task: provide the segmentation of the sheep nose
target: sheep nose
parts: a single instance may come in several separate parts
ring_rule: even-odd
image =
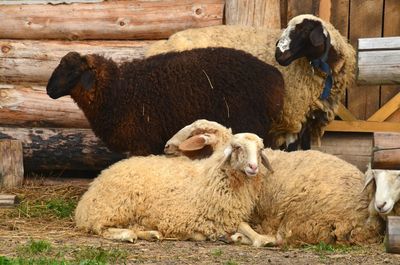
[[[386,202],[382,202],[384,203],[381,203],[378,205],[377,206],[378,209],[381,210],[383,209],[386,204]]]
[[[248,165],[250,169],[253,169],[251,170],[256,171],[258,168],[257,164],[249,163]]]

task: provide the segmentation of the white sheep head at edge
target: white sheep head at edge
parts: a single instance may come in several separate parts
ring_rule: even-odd
[[[374,179],[376,187],[374,198],[371,203],[373,203],[374,210],[381,216],[387,216],[392,212],[395,205],[400,198],[400,170],[393,170],[371,169],[370,164],[365,175],[365,183],[364,190]]]

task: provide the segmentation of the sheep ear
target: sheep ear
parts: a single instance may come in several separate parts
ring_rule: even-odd
[[[318,25],[317,27],[312,30],[309,36],[311,42],[314,47],[316,47],[324,44],[325,38],[324,39],[325,35],[323,34],[323,30],[322,25]]]
[[[94,84],[94,80],[95,80],[94,74],[90,70],[86,70],[81,76],[81,84],[85,90],[91,90]]]
[[[372,181],[374,178],[374,173],[372,169],[371,170],[371,165],[369,164],[368,168],[365,174],[365,183],[363,188],[362,191],[364,191],[369,184],[373,182]]]
[[[200,135],[195,135],[187,139],[180,144],[179,145],[179,149],[182,151],[190,151],[199,150],[206,146],[208,143],[208,139],[202,134],[198,134]]]
[[[266,155],[262,150],[261,152],[261,156],[263,165],[272,173],[274,173],[274,171]]]
[[[95,77],[91,70],[86,70],[81,76],[81,85],[82,85],[84,89],[88,91],[92,89],[93,86],[95,81]]]

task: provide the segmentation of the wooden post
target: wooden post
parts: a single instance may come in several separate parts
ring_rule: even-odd
[[[400,253],[400,216],[388,216],[387,219],[386,233],[384,243],[386,251],[386,252],[391,253]]]
[[[0,140],[0,186],[8,187],[12,187],[17,186],[22,184],[23,180],[24,171],[23,164],[23,151],[21,142],[16,140]]]
[[[0,194],[0,207],[11,207],[15,206],[19,203],[19,199],[16,195]]]
[[[280,7],[280,0],[226,0],[225,11],[225,24],[230,25],[262,26],[265,26],[271,28],[281,28]]]

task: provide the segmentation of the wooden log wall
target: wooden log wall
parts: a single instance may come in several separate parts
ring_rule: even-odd
[[[123,62],[144,57],[144,52],[156,39],[163,39],[178,31],[189,28],[219,25],[223,23],[224,0],[173,0],[167,1],[155,0],[103,1],[80,0],[80,3],[64,4],[62,0],[58,5],[49,4],[45,1],[24,4],[19,1],[0,2],[0,67],[0,127],[0,139],[19,139],[24,147],[24,166],[26,171],[51,170],[99,170],[127,156],[124,154],[117,154],[109,151],[100,140],[95,137],[84,115],[70,97],[65,97],[55,100],[50,99],[46,93],[45,87],[52,72],[64,55],[71,51],[76,51],[82,54],[96,53],[113,59],[118,62]]]

